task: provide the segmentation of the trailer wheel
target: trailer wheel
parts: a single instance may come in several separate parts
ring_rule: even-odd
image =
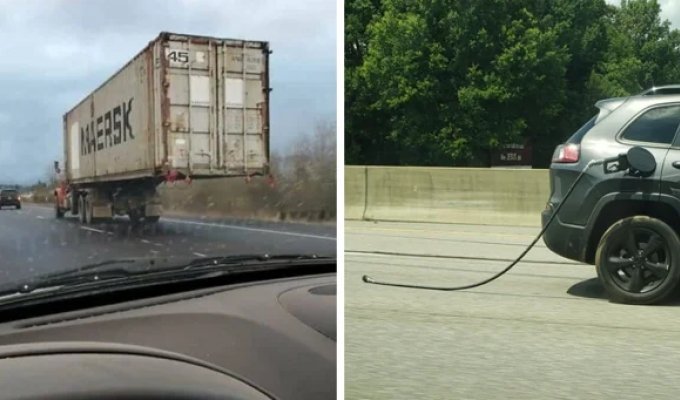
[[[85,213],[85,224],[89,225],[93,223],[94,222],[93,211],[93,206],[91,201],[86,196],[85,201],[85,205],[84,209]]]
[[[160,218],[160,216],[148,216],[144,218],[145,222],[150,223],[158,223]]]
[[[71,208],[71,215],[78,216],[80,215],[80,196],[78,196],[74,194],[72,198],[71,196],[70,202]]]
[[[60,219],[64,217],[64,212],[59,206],[58,202],[55,201],[55,215],[57,219]]]
[[[79,206],[79,220],[81,224],[85,224],[86,222],[86,211],[85,196],[79,196],[78,202]]]
[[[138,225],[140,222],[142,217],[141,213],[137,210],[129,210],[128,215],[130,222],[134,225]]]

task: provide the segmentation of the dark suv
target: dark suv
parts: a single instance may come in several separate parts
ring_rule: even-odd
[[[596,265],[598,275],[612,301],[639,304],[649,304],[661,301],[673,293],[680,280],[680,136],[680,86],[666,86],[652,89],[635,96],[602,100],[596,103],[599,113],[588,121],[563,144],[556,148],[550,170],[551,195],[542,216],[544,226],[562,200],[567,190],[588,163],[626,153],[631,147],[640,146],[649,151],[657,163],[655,169],[644,177],[626,170],[607,171],[604,167],[589,168],[575,188],[544,235],[545,244],[557,254],[575,260]]]
[[[21,199],[19,194],[17,190],[9,189],[2,189],[0,192],[0,209],[5,206],[12,206],[17,209],[21,209]]]

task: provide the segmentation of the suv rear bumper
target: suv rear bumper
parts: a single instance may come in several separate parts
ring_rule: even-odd
[[[562,223],[557,216],[543,235],[543,241],[550,250],[563,257],[580,262],[585,262],[587,242],[585,227],[583,227]],[[545,227],[553,212],[552,208],[542,211],[541,217],[542,221],[542,226]]]

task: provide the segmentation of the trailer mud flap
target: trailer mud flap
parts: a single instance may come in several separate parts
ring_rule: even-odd
[[[111,218],[113,217],[111,204],[106,203],[108,204],[93,204],[93,217],[96,218]]]
[[[159,204],[147,204],[145,207],[145,216],[161,216],[162,212],[162,206]]]

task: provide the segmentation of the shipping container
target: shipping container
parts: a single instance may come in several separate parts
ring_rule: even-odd
[[[162,33],[129,62],[64,116],[65,170],[67,179],[73,183],[81,183],[163,176],[172,171],[195,178],[241,176],[267,173],[269,158],[269,50],[267,42],[226,39],[170,33]]]
[[[55,192],[55,211],[58,219],[67,211],[79,216],[84,224],[99,218],[111,218],[115,215],[128,215],[132,221],[157,221],[162,211],[156,185],[168,179],[230,177],[262,175],[269,173],[269,47],[267,42],[219,38],[163,32],[116,73],[63,116],[64,166],[63,170],[56,165],[60,183]]]

